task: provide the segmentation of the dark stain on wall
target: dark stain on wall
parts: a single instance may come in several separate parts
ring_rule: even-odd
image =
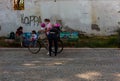
[[[100,31],[99,25],[95,24],[92,24],[91,27],[92,30]]]
[[[120,13],[120,11],[117,12]]]
[[[33,2],[36,4],[39,3],[40,0],[37,0]]]
[[[96,18],[99,20],[100,20],[100,17]]]
[[[1,30],[1,24],[0,26],[0,32]]]
[[[117,23],[120,25],[120,22]]]

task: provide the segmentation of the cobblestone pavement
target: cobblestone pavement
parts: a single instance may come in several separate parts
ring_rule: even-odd
[[[3,50],[5,49],[0,49],[0,81],[120,81],[120,50],[118,49],[94,49],[90,48],[92,49],[64,49],[64,51],[56,57],[52,56],[53,57],[48,57],[50,56],[46,55],[47,51],[43,49],[41,50],[39,54],[32,54],[26,49],[11,49]]]

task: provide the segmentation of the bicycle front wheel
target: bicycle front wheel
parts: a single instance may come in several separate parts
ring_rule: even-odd
[[[39,41],[35,41],[37,42],[33,41],[31,42],[30,43],[28,47],[28,49],[31,53],[36,54],[40,51],[41,47],[41,43],[40,45]]]

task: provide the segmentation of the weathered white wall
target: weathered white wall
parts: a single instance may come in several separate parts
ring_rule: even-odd
[[[120,1],[118,0],[93,0],[92,3],[92,11],[91,9],[92,15],[92,22],[93,24],[97,24],[100,28],[100,31],[98,33],[104,35],[107,35],[105,34],[109,35],[113,33],[112,31],[116,30],[118,28],[119,24],[118,23],[120,20]],[[93,32],[97,33],[96,31]]]
[[[7,35],[9,32],[14,31],[20,26],[20,25],[24,27],[24,30],[25,32],[33,30],[33,29],[38,30],[40,29],[40,26],[38,25],[37,24],[39,18],[40,20],[39,15],[42,19],[42,22],[44,18],[50,18],[52,21],[53,22],[56,20],[62,20],[64,26],[68,26],[68,27],[78,31],[82,31],[88,33],[86,34],[104,35],[109,35],[113,33],[112,31],[116,29],[120,24],[120,1],[118,0],[57,0],[57,2],[54,2],[54,0],[25,0],[25,10],[18,11],[13,9],[13,0],[0,0],[0,24],[1,28],[0,32],[0,36]],[[27,21],[25,18],[26,24],[22,22],[21,21],[21,20],[24,15],[23,21],[25,17],[29,18],[29,21]],[[35,21],[32,20],[33,17],[35,17]],[[30,16],[32,16],[31,19],[31,21],[30,20]],[[27,22],[32,22],[30,23],[27,24]],[[118,23],[119,21],[119,25]]]
[[[0,0],[0,30],[1,28],[0,32],[0,36],[6,35],[10,33],[12,31],[14,31],[14,33],[19,26],[23,26],[24,28],[24,32],[29,32],[34,29],[37,30],[41,28],[38,26],[36,21],[38,20],[36,17],[35,21],[36,19],[35,24],[34,26],[34,21],[31,21],[31,24],[25,24],[21,22],[22,18],[21,18],[24,14],[24,18],[25,17],[29,18],[29,22],[30,20],[30,16],[34,16],[38,17],[42,15],[41,14],[39,0],[25,0],[25,10],[14,10],[13,7],[13,0]],[[28,22],[27,19],[26,22]]]
[[[84,0],[86,1],[80,0],[74,0],[76,1],[72,0],[69,1],[67,0],[63,1],[57,1],[56,3],[54,2],[42,2],[41,5],[41,9],[43,16],[43,17],[47,17],[51,19],[52,20],[63,20],[61,21],[65,24],[64,25],[76,30],[82,30],[88,32],[89,32],[90,28],[91,20],[91,5],[89,0]],[[45,10],[46,9],[48,10]]]

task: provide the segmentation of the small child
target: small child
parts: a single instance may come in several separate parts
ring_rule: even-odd
[[[35,30],[32,31],[31,41],[36,41],[37,39],[37,34]]]

